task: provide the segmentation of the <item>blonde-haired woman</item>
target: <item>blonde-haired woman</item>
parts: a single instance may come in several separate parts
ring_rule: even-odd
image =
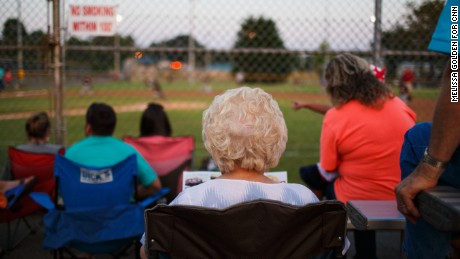
[[[229,90],[216,97],[208,109],[204,111],[202,123],[202,137],[206,148],[222,172],[222,176],[218,178],[184,190],[170,205],[191,205],[222,209],[242,202],[260,199],[271,199],[294,205],[304,205],[318,200],[314,194],[305,186],[298,184],[278,183],[265,176],[264,172],[278,165],[279,160],[285,149],[287,140],[287,129],[283,115],[276,101],[269,94],[258,88],[241,87]],[[144,249],[141,249],[141,254],[145,258]]]
[[[203,114],[202,127],[202,137],[206,148],[222,172],[222,176],[216,179],[186,190],[180,194],[171,204],[183,204],[196,205],[215,208],[224,208],[237,203],[262,198],[276,200],[296,205],[302,205],[317,201],[316,197],[310,190],[299,184],[275,183],[263,173],[278,165],[279,160],[285,149],[287,140],[287,129],[283,115],[276,101],[269,94],[258,88],[241,87],[227,91],[223,94],[216,97],[208,109]]]
[[[302,168],[300,173],[302,178],[313,191],[321,198],[326,191],[328,198],[335,198],[345,203],[349,200],[395,200],[394,188],[400,180],[399,156],[405,132],[415,124],[415,113],[403,102],[398,98],[394,96],[390,89],[375,77],[368,63],[363,59],[351,54],[342,54],[333,58],[327,66],[325,76],[327,83],[326,90],[334,106],[327,112],[323,121],[320,144],[320,166],[313,166]],[[367,232],[355,231],[356,258],[376,258],[375,232]]]

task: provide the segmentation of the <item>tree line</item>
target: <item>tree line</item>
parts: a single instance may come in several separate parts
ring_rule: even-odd
[[[233,46],[234,50],[245,50],[228,53],[213,53],[210,57],[206,55],[206,46],[194,38],[192,39],[195,50],[195,61],[196,67],[203,67],[210,62],[232,63],[233,73],[244,72],[246,81],[284,81],[293,70],[305,69],[305,61],[296,53],[287,51],[274,21],[268,18],[260,17],[249,17],[242,23]],[[427,0],[418,5],[411,3],[407,5],[408,12],[393,26],[382,32],[382,46],[384,50],[409,51],[425,51],[429,42],[444,4],[443,0]],[[50,44],[49,34],[39,30],[28,33],[24,25],[15,18],[10,18],[3,23],[2,37],[0,41],[0,45],[13,47],[18,45],[18,25],[22,34],[23,46],[30,46],[38,48],[24,48],[24,68],[29,69],[43,69],[50,60],[49,44]],[[68,49],[65,54],[67,66],[77,67],[99,71],[105,71],[113,68],[114,58],[113,51],[72,50]],[[153,42],[148,46],[152,48],[175,48],[184,49],[184,51],[167,51],[146,53],[154,62],[162,60],[188,62],[188,57],[189,35],[179,35],[173,38],[160,42]],[[387,69],[387,77],[395,77],[400,64],[406,61],[422,63],[430,62],[436,65],[445,62],[446,58],[442,56],[432,56],[428,57],[413,55],[398,54],[384,56],[384,65]],[[87,39],[82,39],[75,37],[71,37],[64,43],[68,46],[114,46],[115,40],[114,36],[105,37],[98,36]],[[0,65],[8,65],[14,67],[18,51],[14,49],[0,49]],[[311,69],[321,73],[328,54],[322,53],[313,57],[313,64]],[[136,47],[136,42],[132,37],[119,35],[119,42],[121,47]],[[327,41],[318,46],[318,51],[330,50]],[[121,60],[132,57],[133,53],[121,51]],[[260,51],[261,49],[278,51]],[[259,51],[251,52],[251,48]]]

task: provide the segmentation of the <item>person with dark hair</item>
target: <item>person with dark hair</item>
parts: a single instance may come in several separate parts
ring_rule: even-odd
[[[56,154],[65,147],[55,144],[49,144],[49,136],[51,132],[51,124],[48,116],[46,112],[39,112],[31,115],[27,120],[25,126],[25,130],[27,135],[28,141],[26,144],[18,145],[16,148],[22,151],[34,153]],[[9,158],[6,159],[4,173],[2,179],[11,179],[11,166]]]
[[[167,115],[162,105],[155,103],[150,103],[143,113],[141,118],[140,127],[140,137],[153,136],[162,136],[169,137],[172,135],[172,131],[170,123]]]
[[[326,90],[334,106],[326,112],[323,122],[320,143],[320,164],[301,168],[300,172],[301,177],[317,196],[321,199],[326,192],[327,198],[340,200],[345,203],[351,200],[395,200],[394,188],[400,180],[399,156],[405,132],[414,125],[416,114],[398,98],[394,98],[392,91],[376,78],[367,62],[363,59],[351,54],[342,54],[333,58],[326,68],[325,77],[327,81]],[[355,231],[355,245],[357,253],[355,258],[376,258],[375,231]]]
[[[116,116],[114,111],[112,107],[107,105],[103,103],[94,103],[89,106],[86,115],[86,122],[85,129],[88,137],[89,135],[104,136],[111,136],[115,130],[116,122]]]
[[[159,178],[155,172],[141,155],[130,145],[112,136],[116,126],[116,114],[112,107],[104,103],[94,103],[89,106],[86,115],[86,119],[85,132],[86,138],[72,145],[67,151],[65,156],[75,162],[89,166],[104,166],[116,164],[132,154],[136,154],[138,167],[138,192],[139,198],[145,197],[161,189],[161,184]]]
[[[30,140],[31,139],[37,138],[40,139],[45,138],[50,128],[50,122],[48,117],[46,113],[44,112],[39,112],[30,117],[27,121],[25,127],[27,133]]]
[[[56,154],[59,150],[63,148],[61,145],[51,144],[48,143],[51,130],[51,124],[48,116],[46,112],[39,112],[32,115],[27,121],[25,127],[28,139],[28,143],[21,145],[17,146],[17,149],[24,151],[36,153],[45,153]]]

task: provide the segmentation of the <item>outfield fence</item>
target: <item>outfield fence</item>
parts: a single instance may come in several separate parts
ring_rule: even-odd
[[[430,121],[446,57],[425,50],[445,1],[356,0],[342,1],[335,0],[289,1],[272,0],[232,1],[177,0],[161,1],[157,0],[109,1],[72,0],[62,1],[4,0],[0,8],[0,66],[5,74],[11,71],[12,81],[4,80],[0,98],[0,166],[2,166],[8,146],[14,146],[26,141],[24,126],[26,118],[36,111],[46,111],[54,118],[51,141],[69,146],[84,136],[83,129],[85,109],[93,102],[105,102],[114,106],[118,114],[117,136],[138,135],[140,114],[150,101],[164,104],[172,122],[174,135],[193,135],[197,144],[195,167],[207,155],[201,143],[200,126],[202,112],[215,95],[226,89],[245,84],[262,87],[273,94],[278,99],[290,128],[290,139],[281,166],[295,172],[300,165],[317,161],[321,117],[308,111],[293,112],[290,108],[291,100],[303,99],[314,102],[329,103],[323,88],[322,75],[328,60],[338,53],[349,52],[359,55],[373,64],[386,68],[386,83],[392,86],[397,96],[401,76],[407,69],[415,73],[414,99],[408,104],[418,113],[418,121]],[[95,20],[109,18],[104,29],[97,28],[91,17],[92,13],[101,16]],[[154,89],[159,84],[164,95],[164,99]]]

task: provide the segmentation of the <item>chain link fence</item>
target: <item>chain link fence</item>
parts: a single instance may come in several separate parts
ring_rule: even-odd
[[[106,102],[114,107],[118,116],[116,136],[138,136],[140,115],[150,101],[163,104],[170,117],[174,135],[194,135],[196,144],[195,168],[200,168],[200,162],[207,154],[201,143],[201,114],[215,95],[226,89],[244,84],[261,87],[274,95],[279,102],[287,120],[290,140],[279,168],[294,175],[300,165],[317,161],[321,120],[321,116],[305,111],[294,112],[290,107],[292,99],[328,103],[323,87],[322,73],[327,62],[332,56],[342,52],[354,53],[387,70],[386,83],[392,86],[397,96],[401,75],[408,69],[415,73],[415,88],[410,106],[418,113],[418,121],[430,121],[443,68],[447,61],[446,57],[425,50],[445,1],[355,0],[346,1],[330,0],[292,1],[264,0],[243,1],[203,0],[64,1],[4,0],[0,8],[0,66],[3,71],[3,86],[0,95],[0,167],[6,156],[7,147],[27,142],[24,130],[25,119],[34,112],[46,111],[56,120],[60,116],[58,107],[62,105],[62,121],[55,122],[50,142],[60,142],[67,147],[84,137],[84,112],[91,102]],[[111,36],[81,35],[76,30],[90,32],[95,28],[89,23],[72,24],[72,6],[83,8],[106,6],[111,10],[81,9],[80,12],[105,12],[116,19]],[[60,33],[59,52],[54,52],[56,32]],[[60,85],[56,85],[56,75],[60,78]]]

